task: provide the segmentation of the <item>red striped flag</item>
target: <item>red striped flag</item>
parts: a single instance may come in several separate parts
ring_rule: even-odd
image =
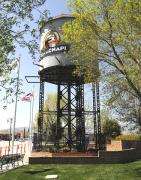
[[[30,102],[31,98],[32,95],[33,97],[33,94],[31,93],[29,93],[23,97],[22,100],[23,101],[25,101]]]

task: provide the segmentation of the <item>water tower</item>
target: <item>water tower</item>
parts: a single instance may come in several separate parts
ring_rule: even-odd
[[[40,30],[41,36],[41,43],[40,50],[41,54],[39,66],[40,66],[39,74],[40,80],[39,106],[38,131],[37,142],[38,148],[42,149],[43,135],[43,115],[48,114],[44,110],[44,85],[46,82],[54,84],[57,86],[57,111],[51,113],[56,113],[56,123],[55,144],[56,148],[59,148],[60,140],[59,134],[62,129],[64,133],[63,136],[65,140],[64,144],[70,149],[75,149],[78,151],[86,151],[86,143],[85,120],[85,114],[93,114],[93,126],[94,131],[93,134],[95,141],[96,147],[99,147],[100,143],[101,126],[100,119],[99,89],[99,85],[97,83],[93,83],[93,111],[85,111],[84,102],[84,84],[85,84],[83,76],[79,77],[73,73],[75,66],[68,57],[67,53],[70,47],[70,43],[64,43],[62,40],[62,34],[61,29],[64,23],[69,21],[73,21],[74,17],[71,15],[61,15],[46,21]],[[61,104],[63,100],[63,105]]]

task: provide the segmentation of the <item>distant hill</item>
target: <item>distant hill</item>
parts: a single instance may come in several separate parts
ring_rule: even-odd
[[[16,129],[15,127],[15,133],[19,132],[24,131],[24,128],[25,128],[25,132],[26,132],[30,129],[27,127],[17,127]],[[0,132],[5,133],[9,132],[9,129],[2,129],[4,130],[0,130]]]

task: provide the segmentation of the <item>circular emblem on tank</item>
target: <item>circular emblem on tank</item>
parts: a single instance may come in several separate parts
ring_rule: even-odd
[[[45,36],[43,42],[43,49],[47,49],[47,48],[56,46],[60,41],[60,37],[58,33],[57,32],[49,31]]]

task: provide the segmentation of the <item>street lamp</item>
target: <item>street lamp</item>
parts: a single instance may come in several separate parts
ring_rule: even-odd
[[[11,134],[11,128],[13,119],[12,118],[8,118],[10,119],[7,119],[7,123],[10,123],[9,134],[9,148],[10,146]]]

